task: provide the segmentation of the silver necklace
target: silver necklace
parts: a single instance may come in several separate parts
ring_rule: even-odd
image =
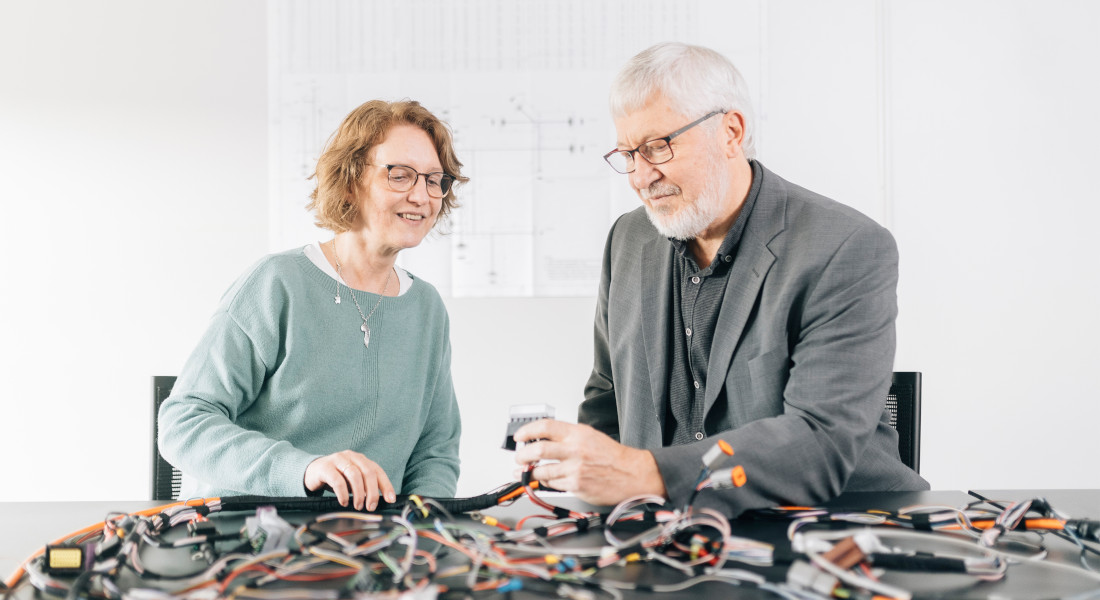
[[[353,301],[363,321],[361,330],[364,334],[364,346],[368,348],[371,334],[367,322],[380,305],[388,286],[392,269],[391,268],[385,283],[378,300],[368,314],[364,315],[358,302],[355,292],[349,287],[349,291],[353,299]],[[343,281],[342,272],[342,267],[337,252],[334,238],[332,241],[332,247],[338,275],[337,288],[335,299],[335,303],[339,304],[341,300],[339,292],[340,281]]]

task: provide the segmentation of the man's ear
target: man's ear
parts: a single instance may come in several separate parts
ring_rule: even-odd
[[[729,111],[722,116],[721,133],[721,138],[728,158],[735,158],[743,155],[742,146],[745,136],[745,118],[743,114],[737,111]]]

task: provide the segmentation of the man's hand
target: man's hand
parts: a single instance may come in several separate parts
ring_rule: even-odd
[[[376,463],[360,453],[349,450],[339,452],[318,458],[307,466],[304,476],[304,486],[311,491],[315,491],[327,484],[334,492],[341,506],[348,506],[349,490],[354,503],[354,507],[358,510],[366,509],[372,511],[377,507],[379,495],[383,495],[386,501],[392,503],[396,501],[395,491],[384,470]]]
[[[532,478],[556,489],[573,493],[582,500],[596,505],[614,505],[629,497],[644,494],[666,496],[664,483],[651,453],[619,444],[604,434],[588,426],[544,419],[523,426],[513,435],[517,442],[527,443],[515,453],[515,461],[522,465],[536,463],[541,460],[556,460],[560,462],[536,466],[532,473]]]

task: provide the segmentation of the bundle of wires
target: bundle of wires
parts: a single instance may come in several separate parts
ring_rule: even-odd
[[[232,497],[177,503],[133,514],[111,514],[101,523],[65,537],[30,559],[9,582],[10,589],[26,583],[45,595],[73,599],[91,597],[115,600],[207,600],[224,597],[262,600],[419,597],[528,588],[577,599],[618,598],[624,590],[676,591],[707,582],[754,588],[785,598],[850,597],[857,592],[907,599],[910,593],[877,578],[883,569],[948,571],[985,581],[1003,577],[1010,561],[1042,559],[1041,550],[1024,556],[1002,550],[1000,542],[1020,531],[1061,531],[1083,545],[1094,544],[1100,526],[1094,522],[1067,519],[1040,499],[1000,507],[986,502],[963,507],[921,506],[892,511],[831,511],[813,508],[781,508],[756,512],[756,517],[788,519],[788,535],[797,554],[784,582],[775,582],[730,563],[759,567],[773,565],[773,547],[755,540],[736,537],[726,516],[706,509],[670,507],[662,497],[632,497],[605,514],[558,507],[541,497],[529,476],[475,498],[435,499],[409,495],[375,513],[342,509],[331,499]],[[527,516],[513,528],[479,511],[512,502],[524,495],[544,513]],[[639,584],[621,569],[636,561],[657,565],[667,583]],[[243,529],[228,530],[229,519],[209,518],[220,512],[254,512]],[[952,551],[918,552],[898,546],[933,542]],[[1075,566],[1050,567],[1080,573],[1100,583],[1100,576]],[[309,510],[294,526],[279,516]],[[843,531],[821,528],[839,523],[849,526]],[[523,527],[525,521],[538,517],[537,527]],[[156,554],[173,560],[149,560]]]
[[[88,597],[135,600],[207,600],[213,597],[272,599],[353,597],[366,598],[490,590],[505,591],[534,586],[568,597],[590,598],[594,592],[617,597],[622,589],[678,590],[707,580],[769,588],[761,576],[724,568],[726,561],[739,557],[729,551],[735,542],[745,556],[771,551],[768,546],[731,537],[729,521],[719,513],[670,510],[660,498],[631,499],[607,515],[575,511],[551,505],[537,494],[538,482],[526,481],[506,485],[475,499],[434,499],[408,496],[376,513],[345,510],[323,512],[294,527],[275,514],[324,510],[332,500],[245,497],[226,497],[171,504],[135,514],[111,514],[103,522],[63,538],[28,560],[10,581],[11,588],[25,582],[47,595],[74,599]],[[607,575],[617,567],[637,560],[663,563],[688,577],[675,584],[640,586]],[[512,528],[478,511],[482,508],[509,503],[523,495],[545,511],[548,522],[532,528]],[[266,519],[261,529],[219,530],[225,519],[209,518],[216,513],[252,511]],[[594,527],[604,528],[605,538],[585,548],[551,545],[553,539],[582,534]],[[289,532],[282,543],[272,544],[282,526]],[[60,560],[72,551],[80,554],[77,560]],[[162,567],[170,554],[171,572]],[[148,560],[149,553],[160,554],[160,560]],[[635,531],[624,537],[623,526]]]
[[[883,569],[966,574],[978,580],[995,581],[1003,578],[1011,561],[1027,561],[1048,568],[1076,574],[1095,585],[1100,578],[1084,558],[1084,552],[1098,552],[1087,544],[1098,542],[1099,522],[1069,518],[1056,511],[1042,498],[1004,504],[981,501],[959,508],[944,506],[911,506],[899,510],[833,511],[819,508],[793,507],[753,511],[756,517],[790,519],[788,534],[794,551],[802,554],[805,561],[794,561],[787,580],[792,586],[828,596],[842,596],[845,586],[894,598],[910,598],[909,592],[879,581],[874,573]],[[1005,550],[1000,543],[1010,534],[1018,536],[1022,531],[1032,535],[1050,533],[1067,536],[1082,549],[1082,568],[1041,560],[1047,556],[1042,543],[1030,543],[1017,537],[1011,540],[1013,550]],[[861,529],[821,530],[819,526],[840,523],[856,526]],[[947,546],[955,551],[930,550]],[[1030,548],[1030,552],[1022,554],[1015,549]],[[905,549],[888,542],[903,542]],[[928,549],[913,550],[914,544]]]

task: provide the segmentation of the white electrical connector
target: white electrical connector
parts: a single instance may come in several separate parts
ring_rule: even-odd
[[[807,590],[829,597],[840,582],[838,578],[828,573],[822,571],[807,562],[800,560],[795,560],[787,571],[787,582],[798,589]]]
[[[256,509],[255,516],[246,518],[245,529],[255,554],[261,554],[286,550],[296,528],[278,515],[277,510],[271,506],[262,506]]]
[[[748,481],[744,469],[740,464],[731,468],[723,469],[714,472],[709,478],[709,482],[712,487],[716,489],[720,489],[736,487],[741,487]]]
[[[554,407],[548,404],[525,404],[511,406],[509,410],[509,421],[506,431],[506,437],[502,447],[507,450],[516,450],[516,442],[513,437],[515,432],[525,424],[542,419],[552,419],[555,415],[555,411]]]
[[[709,469],[721,458],[725,456],[733,456],[734,452],[733,448],[724,440],[718,440],[717,443],[702,456],[702,461],[705,467]]]

